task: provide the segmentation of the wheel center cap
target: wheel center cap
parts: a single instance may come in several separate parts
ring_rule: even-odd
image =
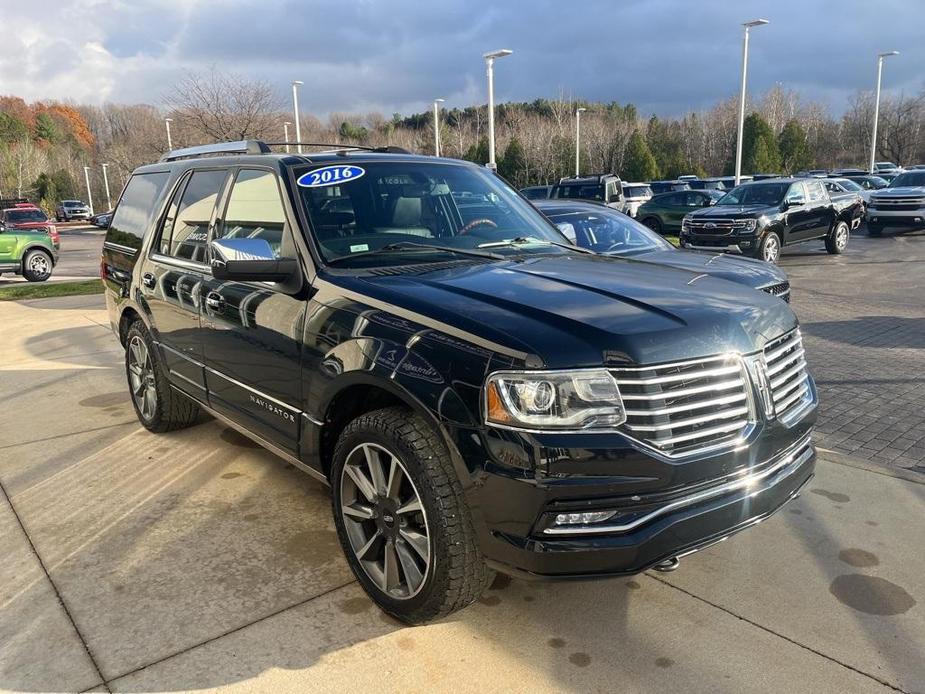
[[[397,534],[399,523],[396,503],[390,499],[386,498],[379,501],[378,514],[378,518],[379,524],[382,530],[389,535],[393,535]]]

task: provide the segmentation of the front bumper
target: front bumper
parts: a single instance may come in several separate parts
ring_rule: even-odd
[[[866,222],[876,224],[882,227],[897,227],[911,229],[916,229],[925,228],[925,209],[909,210],[900,211],[898,210],[885,210],[877,208],[868,208],[866,216]]]
[[[809,436],[814,415],[799,427],[799,439],[756,464],[709,483],[703,483],[672,492],[607,498],[547,500],[540,509],[540,517],[566,510],[611,505],[620,506],[619,514],[589,532],[586,525],[578,532],[549,532],[549,525],[538,524],[524,537],[494,529],[490,546],[483,548],[489,564],[498,571],[526,578],[549,579],[569,579],[603,577],[638,573],[671,558],[690,553],[726,538],[770,516],[798,493],[814,474],[816,452]],[[524,512],[528,502],[512,493],[508,498],[508,513]]]

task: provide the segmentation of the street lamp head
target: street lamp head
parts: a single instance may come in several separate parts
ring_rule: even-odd
[[[899,55],[899,51],[891,51],[880,53],[879,52],[878,57],[881,58],[892,56]]]
[[[487,60],[492,59],[504,57],[511,55],[513,51],[509,49],[499,49],[499,50],[488,52],[483,54],[483,58]]]
[[[168,123],[173,122],[173,119],[168,117],[167,117],[163,120]]]
[[[304,84],[304,82],[300,80],[294,80],[292,83],[293,86],[300,86]]]
[[[445,101],[445,99],[439,98],[433,100],[435,104],[444,103]]]
[[[769,20],[763,19],[756,19],[743,23],[743,27],[750,28],[755,27],[763,25],[769,24]]]
[[[576,113],[581,113],[586,111],[587,109],[584,107],[580,107],[576,109]]]

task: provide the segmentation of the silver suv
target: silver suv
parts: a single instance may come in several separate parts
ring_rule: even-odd
[[[91,215],[91,210],[87,204],[79,200],[61,200],[56,208],[55,215],[58,222],[66,222],[78,219],[83,220],[88,220]]]
[[[872,192],[868,206],[867,215],[868,232],[872,236],[880,236],[885,227],[896,227],[908,230],[925,228],[925,171],[917,170],[902,173],[893,180],[888,187]]]

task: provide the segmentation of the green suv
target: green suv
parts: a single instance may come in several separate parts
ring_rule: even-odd
[[[28,281],[35,282],[45,281],[51,277],[52,271],[58,259],[58,247],[46,230],[19,229],[6,226],[4,222],[0,221],[0,273],[9,272],[23,275]]]
[[[638,207],[636,219],[657,233],[679,233],[684,216],[696,209],[712,206],[717,200],[723,196],[724,192],[710,189],[706,190],[691,190],[665,193],[656,195]]]

